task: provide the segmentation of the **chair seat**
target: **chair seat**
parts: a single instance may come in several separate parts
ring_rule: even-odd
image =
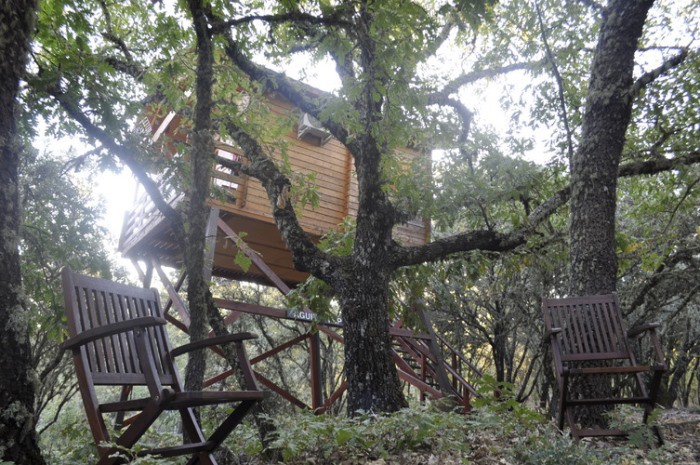
[[[217,391],[171,392],[168,394],[163,406],[164,410],[175,410],[183,408],[194,407],[250,400],[263,400],[265,395],[264,391],[256,391],[249,390],[245,391]],[[154,402],[152,397],[143,398],[117,402],[104,403],[99,406],[100,411],[104,413],[127,411],[138,411],[142,410],[150,403]]]
[[[221,403],[226,403],[242,401],[256,401],[263,400],[265,396],[264,391],[256,391],[249,390],[245,391],[214,391],[184,392],[174,393],[173,398],[167,402],[166,410],[171,410],[188,407],[196,407]]]
[[[665,368],[659,366],[639,365],[635,365],[637,366],[605,367],[568,368],[564,368],[563,373],[573,375],[584,375],[607,374],[630,374],[648,372],[658,370],[665,371]]]

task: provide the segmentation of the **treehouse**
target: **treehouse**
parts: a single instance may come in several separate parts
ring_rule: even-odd
[[[259,181],[217,165],[212,178],[215,194],[208,200],[212,210],[209,233],[210,241],[209,249],[212,274],[224,278],[279,285],[269,276],[277,276],[286,286],[293,286],[306,279],[307,274],[294,269],[291,256],[276,227],[267,195]],[[317,242],[323,234],[339,226],[347,216],[355,217],[358,206],[358,185],[352,158],[347,149],[327,132],[317,121],[277,95],[268,95],[265,100],[265,110],[271,126],[287,123],[281,137],[285,150],[285,160],[292,173],[305,175],[315,173],[314,184],[318,199],[317,205],[306,204],[298,213],[300,225]],[[181,266],[181,248],[176,242],[167,223],[145,192],[137,196],[136,207],[125,216],[119,247],[123,255],[133,260],[157,260],[159,264],[175,267]],[[177,113],[150,109],[148,113],[148,126],[153,142],[161,148],[165,158],[175,154],[175,143],[187,143],[187,131],[183,117]],[[428,240],[429,230],[428,222],[421,218],[395,227],[393,234],[396,241],[405,245],[423,244]],[[233,144],[221,140],[216,143],[216,149],[221,157],[246,163],[245,155]],[[244,270],[236,261],[240,247],[250,247],[260,259]],[[184,196],[174,191],[168,199],[174,207],[182,202]],[[413,158],[426,156],[416,151],[406,149],[401,151],[403,157]],[[281,150],[275,150],[275,157],[282,162]]]
[[[211,180],[214,194],[208,201],[212,208],[209,221],[206,270],[214,276],[274,286],[286,296],[295,285],[307,279],[306,273],[295,270],[291,256],[275,225],[269,200],[260,182],[218,164],[215,168]],[[306,204],[296,212],[301,226],[316,242],[327,232],[341,227],[346,217],[355,217],[358,209],[358,184],[352,158],[348,150],[309,115],[303,113],[279,96],[267,95],[260,110],[267,128],[281,128],[273,155],[292,177],[313,174],[314,191],[318,197],[316,205]],[[245,314],[296,321],[307,327],[306,333],[275,345],[251,360],[258,382],[295,406],[323,412],[340,399],[346,387],[344,380],[324,398],[320,333],[342,344],[342,325],[337,322],[320,322],[315,326],[307,324],[316,318],[310,311],[298,311],[216,298],[216,306],[226,313],[225,324],[232,324]],[[390,329],[393,356],[400,379],[418,390],[422,399],[455,396],[469,409],[469,398],[480,395],[468,381],[468,376],[482,376],[478,369],[434,331],[426,313],[418,309],[427,332],[417,333],[396,321]],[[135,208],[125,216],[119,247],[125,257],[132,259],[145,287],[149,287],[153,271],[157,273],[168,295],[163,316],[171,323],[185,332],[189,332],[190,314],[179,293],[186,274],[173,283],[163,271],[162,266],[182,268],[181,246],[176,241],[168,223],[144,191],[138,195]],[[295,393],[267,378],[256,365],[286,350],[296,349],[300,345],[308,345],[310,390],[306,393]],[[151,107],[147,111],[147,129],[155,146],[160,148],[165,160],[175,157],[177,144],[187,144],[187,121],[180,114]],[[393,239],[404,245],[424,244],[429,240],[429,223],[422,218],[394,227]],[[430,163],[426,154],[405,147],[399,151],[394,169]],[[247,164],[245,154],[234,144],[220,139],[215,146],[218,157]],[[175,209],[184,204],[185,195],[163,180],[162,192],[168,192],[167,199]],[[205,380],[204,386],[211,386],[231,376],[232,369]],[[242,267],[238,264],[248,260],[252,265]],[[442,355],[443,350],[450,355],[448,363]]]

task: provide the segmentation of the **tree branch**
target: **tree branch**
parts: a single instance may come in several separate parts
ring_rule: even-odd
[[[620,166],[618,176],[625,177],[643,175],[650,175],[674,169],[682,166],[700,163],[700,151],[695,151],[690,153],[677,156],[673,158],[665,158],[661,157],[643,161],[628,162]]]
[[[319,104],[313,102],[304,95],[304,85],[298,82],[294,82],[281,73],[262,68],[254,63],[241,51],[239,46],[228,34],[225,39],[225,52],[231,61],[252,80],[260,84],[265,91],[272,92],[277,92],[301,110],[319,120],[325,128],[329,130],[334,137],[347,146],[349,133],[343,126],[330,119],[321,117],[321,109],[323,102]],[[325,94],[322,99],[329,102],[335,98],[329,94]]]
[[[277,226],[284,240],[291,252],[295,267],[301,271],[307,271],[325,280],[330,283],[334,283],[334,274],[338,267],[339,258],[331,256],[320,250],[310,239],[308,235],[301,227],[289,196],[289,190],[292,184],[287,177],[280,172],[270,156],[265,153],[263,148],[255,138],[229,120],[225,124],[228,133],[244,151],[245,155],[250,161],[249,165],[237,164],[236,168],[240,168],[242,172],[259,180],[265,189],[271,204],[273,216]],[[227,159],[225,166],[234,167]]]
[[[501,252],[511,250],[525,243],[538,226],[569,200],[571,193],[571,186],[566,186],[540,205],[528,216],[526,224],[519,228],[507,233],[485,230],[471,231],[443,238],[421,246],[409,247],[395,246],[393,254],[394,258],[392,264],[395,268],[422,263],[426,261],[434,261],[453,253],[475,250],[496,251]],[[632,162],[619,166],[618,177],[628,177],[642,175],[651,175],[689,165],[700,163],[700,152],[694,152],[689,154],[671,159],[666,158],[650,160],[642,162]]]
[[[574,154],[573,138],[569,123],[565,97],[564,92],[564,84],[563,79],[560,73],[548,40],[545,28],[544,21],[540,6],[539,1],[535,1],[535,7],[540,29],[542,39],[545,49],[547,60],[551,66],[552,70],[557,86],[559,102],[562,120],[566,132],[569,166],[572,169],[572,162]]]
[[[145,73],[145,69],[139,64],[132,61],[124,60],[115,57],[107,56],[103,58],[105,62],[117,71],[125,74],[133,78],[137,81],[142,82]]]
[[[484,230],[477,230],[463,233],[439,239],[425,245],[410,247],[394,246],[392,253],[392,267],[396,268],[424,263],[438,260],[456,252],[466,252],[476,250],[499,252],[512,250],[526,242],[527,237],[518,230],[508,233]]]
[[[138,161],[138,156],[134,151],[120,144],[107,132],[93,124],[86,114],[56,85],[48,87],[45,91],[55,99],[67,114],[82,126],[88,136],[99,141],[109,152],[113,154],[128,167],[142,185],[158,209],[169,222],[178,240],[184,243],[185,232],[181,217],[178,213],[163,197],[156,182],[151,178],[143,167]]]
[[[213,34],[219,34],[227,32],[233,27],[244,24],[248,24],[257,21],[263,21],[272,24],[291,23],[299,23],[311,25],[316,25],[346,27],[351,27],[352,24],[340,18],[341,10],[336,10],[330,15],[325,15],[320,17],[298,11],[291,11],[286,13],[269,15],[253,15],[227,20],[212,20],[213,24],[210,29]]]
[[[537,62],[530,62],[516,63],[488,69],[477,70],[462,75],[454,79],[443,87],[440,91],[436,92],[436,94],[442,94],[448,96],[458,91],[460,87],[480,80],[495,77],[504,74],[519,70],[531,69],[542,65],[542,61]]]
[[[471,154],[467,150],[467,143],[473,117],[473,113],[460,101],[449,97],[445,94],[441,92],[437,92],[428,95],[427,99],[428,105],[434,105],[449,106],[456,112],[462,123],[458,141],[458,146],[461,154],[468,162],[471,170],[473,171],[473,162]]]
[[[655,69],[644,74],[637,79],[631,90],[631,95],[636,96],[651,83],[668,71],[678,66],[685,61],[689,53],[687,49],[682,49],[680,52],[667,60],[661,65]]]

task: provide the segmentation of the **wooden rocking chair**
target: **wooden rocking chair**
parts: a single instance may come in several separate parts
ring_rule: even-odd
[[[174,446],[140,450],[138,456],[154,454],[165,457],[192,455],[188,464],[217,465],[212,453],[242,420],[255,403],[263,399],[264,394],[258,387],[241,341],[256,337],[248,333],[231,334],[187,344],[172,351],[168,338],[158,296],[155,290],[129,286],[76,274],[65,267],[63,271],[63,285],[70,338],[63,345],[63,349],[72,351],[80,389],[89,425],[98,449],[99,465],[123,462],[123,458],[114,456],[120,448],[131,449],[164,411],[175,410],[180,414],[183,430],[191,442]],[[174,357],[190,351],[227,343],[234,343],[245,380],[245,390],[229,392],[185,392],[173,362]],[[193,412],[194,407],[224,403],[238,403],[232,412],[209,437],[205,438]],[[101,402],[98,397],[96,385],[119,386],[122,390],[121,400],[114,402]],[[105,423],[104,414],[116,413],[115,427],[122,432],[117,438],[111,438]],[[147,397],[128,400],[128,396],[134,386],[147,386]],[[129,411],[138,413],[124,420],[124,414]],[[117,446],[105,446],[106,441]]]
[[[544,318],[546,329],[546,337],[550,340],[559,391],[558,428],[563,429],[565,416],[573,438],[577,441],[582,437],[607,436],[626,436],[625,432],[618,429],[592,428],[581,429],[577,427],[571,407],[582,406],[625,404],[640,404],[644,406],[643,423],[647,423],[649,415],[655,406],[662,376],[667,369],[655,329],[659,324],[650,324],[638,327],[626,332],[623,325],[617,294],[557,299],[543,299]],[[612,379],[632,378],[635,387],[633,395],[618,394],[605,398],[570,398],[569,387],[578,378],[597,375]],[[628,338],[634,338],[644,333],[649,333],[656,361],[654,365],[638,365],[628,343]],[[653,427],[659,443],[664,443],[658,427]],[[643,373],[651,373],[651,379],[647,388]]]

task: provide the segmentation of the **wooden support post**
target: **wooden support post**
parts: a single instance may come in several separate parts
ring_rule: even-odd
[[[420,357],[421,369],[421,380],[426,383],[427,366],[427,362],[425,354],[421,353]],[[424,391],[420,391],[420,404],[424,404],[426,399],[426,395]]]
[[[168,294],[168,295],[184,324],[189,328],[190,320],[189,311],[185,303],[179,295],[178,292],[160,266],[156,259],[153,259],[152,262],[155,269]]]
[[[179,294],[187,274],[183,271],[177,281],[174,285],[174,290]],[[167,320],[170,310],[174,305],[173,300],[169,297],[164,307],[164,314]]]
[[[310,335],[309,342],[310,365],[311,377],[311,386],[312,408],[314,411],[323,405],[323,394],[322,390],[323,384],[321,369],[320,350],[320,336],[318,331],[317,331]]]
[[[436,335],[431,322],[427,314],[420,303],[414,303],[413,308],[418,314],[429,336],[427,343],[432,354],[435,359],[435,365],[434,370],[437,378],[436,380],[440,388],[444,395],[454,395],[459,396],[459,393],[454,390],[446,372],[445,363],[438,344]]]
[[[204,262],[203,277],[204,281],[210,281],[213,273],[213,267],[216,245],[217,231],[218,229],[217,224],[219,217],[220,210],[217,208],[211,208],[207,226],[205,239]]]
[[[452,367],[455,371],[460,372],[458,359],[456,353],[452,352]],[[458,392],[458,381],[454,376],[452,380],[453,389]]]
[[[144,272],[141,268],[139,262],[135,259],[131,259],[132,264],[136,270],[138,274],[144,288],[149,288],[151,285],[152,276],[153,268],[150,262],[146,261],[146,271]]]
[[[143,287],[146,288],[150,288],[152,284],[153,272],[153,266],[151,263],[147,263],[145,276],[143,282]]]

